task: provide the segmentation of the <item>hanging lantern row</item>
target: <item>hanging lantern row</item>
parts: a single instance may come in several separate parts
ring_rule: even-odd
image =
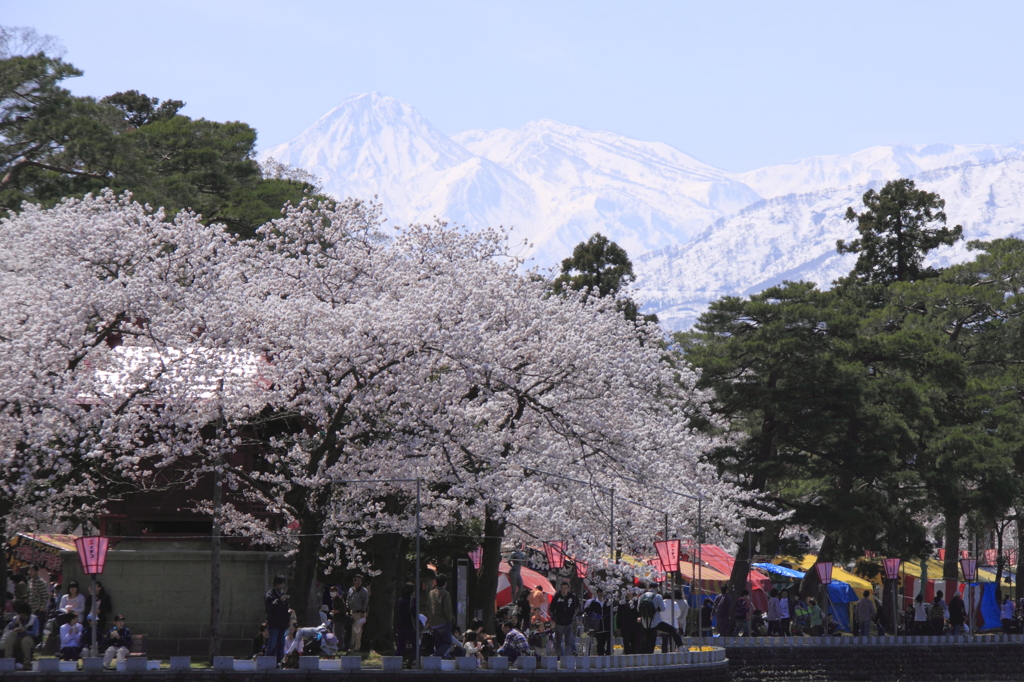
[[[587,562],[576,559],[574,559],[576,574],[579,579],[584,579],[587,577],[589,569],[589,563]]]
[[[94,576],[103,573],[110,538],[99,536],[84,536],[75,540],[77,550],[82,568],[85,574]]]
[[[468,553],[472,563],[475,570],[479,571],[482,564],[483,549],[481,545],[476,548]]]
[[[680,557],[681,553],[681,543],[679,539],[673,539],[669,540],[659,540],[654,543],[657,552],[662,572],[675,572],[679,570]]]
[[[545,541],[543,545],[549,569],[556,570],[563,568],[565,560],[565,547],[566,543],[563,541],[553,541],[549,542]]]
[[[975,580],[976,575],[977,559],[961,558],[960,561],[961,568],[964,575],[965,581],[969,583]]]
[[[899,576],[901,562],[901,558],[884,558],[883,562],[886,578],[890,580],[896,580]]]

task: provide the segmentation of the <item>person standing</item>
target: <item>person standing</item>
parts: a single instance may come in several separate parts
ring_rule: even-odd
[[[712,621],[713,619],[713,601],[709,598],[705,596],[700,612],[700,621],[699,625],[700,635],[703,638],[708,639],[713,637]]]
[[[33,614],[42,622],[46,620],[47,609],[50,597],[50,590],[48,584],[43,579],[39,577],[39,566],[34,564],[28,568],[28,603]]]
[[[97,610],[97,633],[103,633],[107,631],[107,621],[109,614],[113,612],[112,605],[112,600],[101,582],[96,581],[96,592],[98,593]],[[86,621],[92,617],[92,603],[93,599],[92,586],[90,586],[90,594],[86,595],[85,603]]]
[[[946,605],[943,596],[943,591],[940,590],[935,592],[935,597],[929,613],[929,619],[932,635],[939,636],[944,635],[944,630],[946,615]]]
[[[927,634],[928,626],[928,614],[927,607],[924,603],[923,594],[918,594],[915,598],[914,603],[913,630],[912,635],[923,635]]]
[[[600,588],[596,590],[596,595],[585,603],[583,608],[585,628],[593,634],[597,647],[596,655],[601,656],[610,655],[610,641],[612,618],[612,608],[610,600],[606,599],[604,590]]]
[[[631,588],[624,593],[624,598],[618,609],[618,626],[622,634],[624,655],[640,654],[640,646],[641,630],[639,622],[639,613],[637,609],[638,597]]]
[[[951,599],[948,607],[949,611],[949,619],[953,637],[961,634],[966,621],[967,613],[966,607],[959,591],[956,591]]]
[[[363,586],[363,577],[360,573],[353,577],[353,586],[348,590],[346,601],[350,613],[351,627],[351,646],[349,650],[361,651],[361,639],[363,628],[365,624],[368,610],[369,594],[367,588]]]
[[[866,636],[870,635],[870,626],[875,614],[875,606],[870,590],[863,591],[863,598],[857,603],[856,612],[858,626],[857,631],[858,636]]]
[[[414,584],[406,583],[403,587],[402,593],[398,601],[395,629],[396,637],[396,656],[402,656],[408,663],[415,659],[416,636],[414,619],[417,613]],[[408,648],[410,655],[405,654]]]
[[[780,602],[778,590],[774,587],[770,592],[770,596],[767,606],[767,636],[771,637],[780,635]]]
[[[727,583],[721,585],[721,594],[716,597],[714,604],[713,611],[716,624],[720,636],[728,637],[733,635],[734,627],[734,608],[733,597],[729,593],[729,585]]]
[[[109,667],[116,656],[117,663],[123,662],[129,654],[132,643],[132,638],[130,630],[125,625],[125,617],[119,613],[114,619],[114,625],[106,636],[103,646],[105,650],[103,662],[103,667]]]
[[[751,637],[750,626],[750,621],[751,607],[749,597],[749,590],[743,589],[740,594],[735,600],[732,611],[733,617],[733,632],[738,637],[742,632],[745,637]]]
[[[808,618],[810,633],[813,636],[818,637],[822,636],[822,626],[823,622],[822,611],[814,598],[808,599]]]
[[[555,624],[555,656],[575,656],[575,618],[580,609],[580,600],[571,590],[568,582],[563,581],[560,586],[560,592],[556,594],[551,603],[550,610],[552,618]]]
[[[788,637],[790,634],[792,608],[788,592],[784,588],[779,595],[779,631],[781,636]]]
[[[644,628],[641,652],[648,654],[653,653],[658,632],[668,633],[677,648],[681,646],[682,641],[675,627],[663,620],[663,614],[666,608],[663,597],[653,589],[653,584],[641,596],[638,606],[642,627]]]
[[[1004,634],[1010,634],[1013,626],[1013,621],[1015,610],[1015,605],[1010,599],[1009,594],[1003,596],[1003,600],[1000,606],[1000,611],[1001,623],[1003,628]]]
[[[444,574],[438,574],[433,580],[433,587],[427,596],[426,613],[426,625],[430,630],[433,639],[434,647],[433,656],[446,656],[452,645],[452,631],[453,613],[450,593],[446,590],[447,578]]]
[[[290,623],[289,604],[289,596],[286,592],[286,580],[284,576],[278,575],[273,578],[272,588],[265,595],[265,610],[268,635],[267,656],[275,656],[279,665],[284,657],[285,637]]]

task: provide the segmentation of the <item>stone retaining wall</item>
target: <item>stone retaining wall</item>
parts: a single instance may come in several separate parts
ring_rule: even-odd
[[[744,646],[727,648],[731,682],[863,682],[1017,682],[1024,679],[1024,645],[1018,643],[986,644],[949,643],[938,645],[881,646],[846,645],[836,646]]]

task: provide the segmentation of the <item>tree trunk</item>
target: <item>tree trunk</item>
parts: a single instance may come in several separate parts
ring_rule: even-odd
[[[381,573],[374,577],[370,590],[370,600],[361,643],[364,650],[374,650],[382,654],[393,653],[395,645],[394,630],[397,596],[401,591],[404,580],[404,554],[409,541],[397,533],[376,534],[370,539],[371,557],[371,565]]]
[[[943,578],[947,580],[957,580],[959,575],[958,567],[960,534],[961,512],[959,508],[944,509],[945,535],[944,539],[945,555],[943,566]]]
[[[738,544],[735,561],[731,572],[729,584],[731,594],[736,595],[740,594],[741,590],[746,588],[753,556],[753,549],[759,543],[760,533],[748,529]]]
[[[288,585],[288,592],[290,599],[290,606],[295,612],[299,627],[315,626],[320,624],[317,614],[310,611],[310,596],[314,588],[320,545],[320,537],[312,531],[321,527],[310,519],[302,519],[300,526],[300,535],[292,573]]]
[[[501,557],[501,546],[506,528],[506,524],[503,518],[499,518],[496,511],[487,505],[485,513],[482,563],[472,600],[471,610],[479,609],[482,613],[482,619],[485,632],[494,634],[494,623],[495,605]]]
[[[819,591],[827,588],[821,584],[817,570],[817,564],[820,562],[827,562],[832,561],[832,555],[835,543],[831,535],[826,534],[824,538],[815,563],[810,567],[801,581],[800,596],[805,599],[814,598],[821,602],[821,597]]]

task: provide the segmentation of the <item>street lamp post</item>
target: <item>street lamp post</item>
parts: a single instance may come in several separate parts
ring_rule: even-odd
[[[103,573],[106,557],[109,546],[109,539],[102,536],[85,536],[78,538],[75,542],[83,572],[91,577],[92,593],[91,622],[91,631],[92,637],[90,651],[90,656],[94,658],[98,655],[97,632],[98,595],[96,589],[96,576]]]
[[[898,636],[898,614],[897,591],[897,582],[899,577],[900,567],[902,562],[900,558],[885,558],[883,561],[886,577],[890,582],[890,586],[892,594],[892,600],[893,609],[892,614],[893,636]]]
[[[824,627],[825,635],[829,635],[829,621],[830,599],[828,591],[828,587],[832,581],[832,576],[833,562],[820,562],[815,565],[819,579],[820,584],[825,587],[826,608],[824,616]]]
[[[971,583],[975,580],[977,564],[977,559],[961,558],[960,560],[961,568],[963,572],[968,592],[968,622],[969,634],[974,634],[974,615],[972,606],[973,591]]]

